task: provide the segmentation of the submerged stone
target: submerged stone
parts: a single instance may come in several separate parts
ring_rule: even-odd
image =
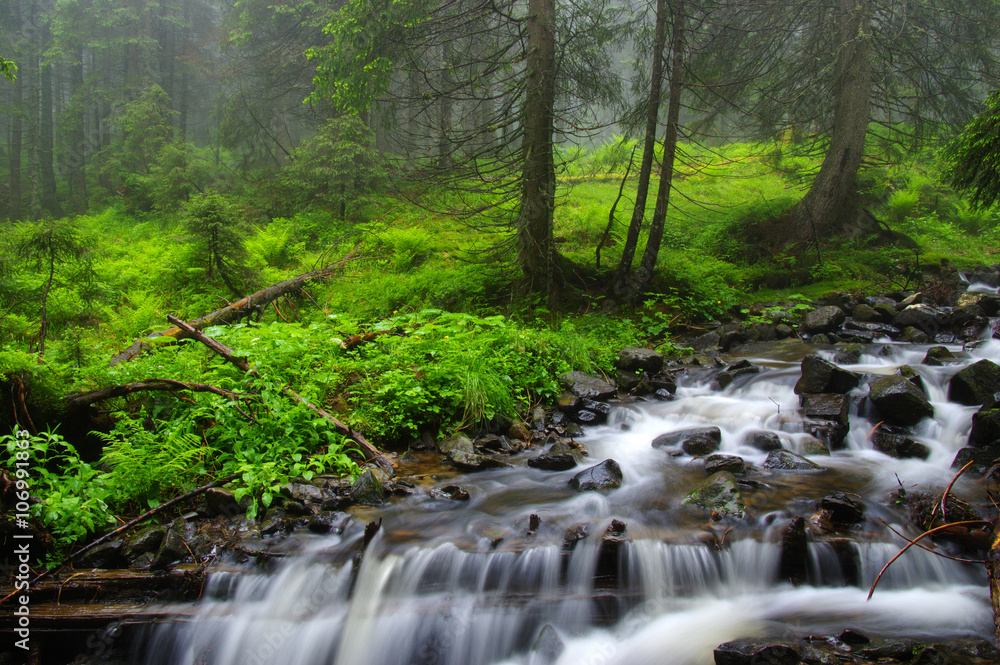
[[[674,447],[679,446],[684,447],[687,442],[692,441],[692,446],[712,452],[718,449],[721,444],[721,429],[715,426],[690,428],[662,434],[654,438],[651,445],[655,448]]]
[[[746,462],[739,456],[723,454],[712,454],[705,458],[704,465],[705,472],[711,475],[721,471],[725,471],[735,475],[744,475],[746,472]]]

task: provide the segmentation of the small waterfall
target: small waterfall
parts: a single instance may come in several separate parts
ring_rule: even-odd
[[[420,496],[397,500],[375,512],[383,519],[383,533],[370,544],[359,566],[350,559],[358,541],[334,536],[316,542],[269,573],[229,568],[211,574],[200,604],[177,608],[177,620],[149,627],[137,643],[135,661],[151,665],[491,665],[575,665],[594,662],[609,665],[710,665],[714,646],[737,637],[834,634],[849,626],[880,636],[990,635],[991,623],[983,566],[950,561],[913,547],[887,570],[870,602],[866,595],[879,570],[906,544],[880,522],[901,521],[886,499],[897,488],[941,489],[950,479],[952,457],[966,442],[975,409],[947,402],[947,382],[960,366],[932,367],[920,365],[927,348],[888,344],[889,353],[867,352],[850,369],[868,376],[892,373],[902,363],[914,366],[926,386],[936,414],[910,433],[932,451],[927,459],[893,459],[873,449],[869,436],[876,425],[864,410],[865,384],[851,394],[854,403],[846,449],[810,458],[826,470],[804,474],[761,471],[766,453],[747,445],[748,433],[762,431],[777,435],[787,449],[802,452],[805,436],[793,387],[799,375],[798,359],[756,360],[763,370],[718,392],[703,381],[680,386],[675,401],[626,404],[613,410],[608,423],[588,430],[585,442],[593,463],[613,457],[623,469],[623,487],[605,494],[573,492],[566,483],[579,469],[551,472],[521,467],[460,476],[446,482],[469,488],[472,500],[440,510]],[[702,511],[682,504],[681,497],[706,477],[701,460],[651,448],[652,439],[665,432],[712,424],[722,430],[721,452],[739,455],[756,467],[747,485],[748,515],[742,520],[714,522]],[[828,533],[814,521],[818,500],[833,490],[853,494],[866,506],[868,520],[857,528]],[[803,586],[781,580],[781,530],[795,514],[806,518],[810,533]],[[1000,358],[1000,341],[987,341],[971,351],[969,361]],[[955,491],[977,491],[970,480],[961,481]],[[605,536],[612,519],[622,521],[613,537]],[[530,515],[537,515],[538,529],[526,530]]]

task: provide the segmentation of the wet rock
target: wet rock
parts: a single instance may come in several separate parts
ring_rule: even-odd
[[[100,544],[89,551],[74,561],[76,567],[81,568],[112,569],[121,567],[125,562],[123,555],[123,542],[120,538]]]
[[[529,458],[526,463],[530,467],[548,471],[562,471],[570,469],[577,465],[576,459],[572,453],[567,452],[557,453],[544,454]]]
[[[475,451],[485,454],[500,454],[507,455],[514,454],[520,451],[524,448],[524,440],[513,440],[503,435],[487,435],[478,438],[474,443],[474,447]]]
[[[469,492],[460,486],[452,485],[449,485],[433,489],[428,493],[433,499],[456,501],[467,501],[471,498]]]
[[[633,394],[646,394],[652,390],[639,390],[641,385],[645,388],[642,374],[632,371],[625,371],[618,368],[615,375],[616,384],[623,390]]]
[[[589,536],[589,524],[578,524],[566,530],[563,537],[563,541],[568,545],[572,545],[578,541],[585,539]]]
[[[172,564],[181,561],[190,556],[188,543],[194,540],[195,532],[195,526],[179,518],[172,522],[166,533],[162,543],[150,567],[155,570],[165,569]]]
[[[995,288],[1000,287],[1000,274],[996,267],[986,266],[979,266],[965,274],[970,284],[980,283]]]
[[[723,332],[719,344],[719,348],[723,351],[729,351],[734,348],[745,344],[750,340],[745,332],[738,330]]]
[[[929,335],[933,335],[940,331],[947,321],[947,314],[936,308],[926,304],[912,304],[901,310],[893,320],[892,324],[896,327],[902,329],[913,327]]]
[[[580,398],[595,400],[602,400],[615,397],[617,393],[616,388],[603,379],[595,377],[579,371],[575,371],[560,376],[559,380],[568,392]]]
[[[930,366],[941,366],[957,364],[961,362],[961,359],[945,346],[935,346],[928,349],[922,364]]]
[[[937,645],[932,644],[924,646],[917,656],[911,661],[912,665],[949,665],[949,659],[944,649]]]
[[[871,438],[873,447],[877,450],[889,456],[901,459],[910,458],[927,459],[931,451],[925,444],[921,443],[890,427],[880,427],[873,434]]]
[[[505,433],[508,438],[519,441],[524,442],[531,440],[531,432],[527,425],[520,420],[514,420],[506,429]]]
[[[846,344],[839,348],[834,358],[834,364],[855,364],[859,363],[863,352],[863,348],[862,344],[853,343]]]
[[[783,448],[780,436],[773,432],[760,430],[746,432],[743,443],[748,446],[752,447],[763,452],[768,452]]]
[[[990,294],[975,292],[966,292],[960,295],[956,303],[956,309],[960,309],[975,308],[982,312],[984,316],[991,317],[996,316],[1000,308],[1000,301],[997,296]]]
[[[865,322],[852,319],[847,319],[844,324],[844,332],[853,336],[857,336],[870,342],[876,339],[888,338],[893,340],[898,339],[903,335],[902,331],[894,326],[887,323],[873,322]]]
[[[795,334],[793,329],[787,324],[782,323],[775,326],[775,332],[778,339],[786,339],[791,337]]]
[[[586,469],[575,475],[569,482],[570,487],[578,491],[606,491],[620,487],[623,477],[622,472],[616,461],[612,459],[608,459],[595,466]]]
[[[660,371],[663,366],[663,358],[662,354],[650,349],[639,347],[628,347],[621,350],[615,363],[616,368],[628,372],[635,372],[642,371],[654,374]]]
[[[788,524],[782,534],[780,563],[779,564],[779,579],[797,585],[803,584],[807,581],[810,557],[808,537],[804,517],[796,516]]]
[[[204,493],[207,509],[207,513],[209,517],[215,517],[221,515],[228,517],[232,517],[244,513],[246,508],[249,503],[249,497],[244,497],[243,501],[237,501],[232,491],[221,488],[211,488]]]
[[[970,471],[981,476],[1000,459],[1000,445],[995,444],[984,447],[963,447],[957,452],[955,457],[951,466],[952,469],[960,469],[970,462],[974,462]]]
[[[161,526],[152,526],[141,530],[131,537],[124,549],[123,553],[126,558],[131,560],[148,553],[155,553],[160,547],[165,537],[167,529]]]
[[[985,640],[976,640],[963,645],[959,648],[959,653],[970,657],[983,659],[986,662],[1000,662],[1000,651],[992,644]]]
[[[901,340],[904,342],[911,344],[925,344],[931,341],[931,336],[917,328],[912,326],[910,326],[903,329]]]
[[[866,303],[860,303],[852,310],[851,314],[852,318],[860,322],[881,322],[884,320],[881,314],[875,310],[872,306]]]
[[[870,644],[871,640],[868,636],[857,630],[852,628],[848,628],[841,632],[837,637],[839,641],[850,646],[855,647],[862,646]]]
[[[719,346],[722,338],[718,332],[714,331],[710,331],[695,338],[688,343],[694,349],[700,351],[717,347]]]
[[[846,315],[842,309],[834,305],[828,305],[808,312],[803,319],[802,326],[807,333],[814,334],[827,333],[832,332],[839,328],[845,321]]]
[[[849,432],[849,426],[840,422],[819,420],[808,420],[803,423],[803,431],[811,437],[819,440],[826,445],[828,450],[838,450],[844,447],[847,435]]]
[[[785,471],[814,471],[824,469],[820,466],[801,456],[786,450],[777,450],[769,453],[763,464],[763,467],[770,470]]]
[[[914,368],[908,365],[903,365],[897,368],[896,374],[906,379],[919,389],[922,394],[927,395],[927,389],[922,377]]]
[[[833,492],[820,500],[819,507],[827,516],[832,524],[837,527],[851,527],[864,521],[864,505],[841,492]]]
[[[760,367],[754,365],[747,360],[746,359],[729,366],[718,375],[717,380],[721,389],[725,388],[737,378],[743,376],[756,374],[760,372]]]
[[[825,442],[815,437],[807,436],[802,439],[800,445],[804,455],[830,455],[830,448]]]
[[[811,419],[828,420],[845,426],[849,424],[850,403],[846,395],[835,393],[827,394],[800,394],[801,411],[804,416]]]
[[[149,570],[156,557],[155,552],[148,552],[131,559],[128,563],[128,568],[131,570]]]
[[[565,649],[565,645],[556,631],[550,624],[546,624],[541,630],[532,647],[529,657],[528,665],[549,665],[556,662]]]
[[[913,656],[913,646],[912,642],[897,640],[877,640],[858,650],[855,653],[864,658],[874,661],[882,662],[887,661],[898,661],[902,662],[909,661]]]
[[[467,437],[462,434],[454,434],[438,443],[438,449],[449,458],[452,464],[459,468],[467,470],[481,470],[504,467],[510,465],[497,459],[477,453],[473,442]]]
[[[336,533],[340,531],[344,522],[347,518],[347,514],[331,511],[322,511],[311,518],[307,524],[307,529],[313,533],[324,534],[333,532]]]
[[[794,388],[795,394],[812,393],[846,393],[860,384],[861,376],[855,373],[841,368],[836,365],[813,354],[804,357],[801,364],[801,376]]]
[[[280,510],[269,510],[260,525],[260,532],[262,536],[272,536],[290,530],[290,523],[285,512]]]
[[[321,489],[311,484],[303,483],[290,483],[285,485],[282,491],[283,496],[294,501],[302,503],[321,503],[326,497]]]
[[[350,490],[351,499],[356,503],[363,505],[374,506],[383,505],[390,493],[386,485],[386,478],[381,474],[370,468],[364,470],[352,484]]]
[[[715,426],[690,428],[662,434],[653,439],[652,444],[653,448],[678,447],[684,447],[690,440],[692,449],[701,449],[709,451],[701,454],[708,454],[717,450],[721,444],[721,430]]]
[[[1000,408],[985,408],[972,415],[972,426],[969,437],[969,442],[971,446],[983,448],[1000,443]]]
[[[949,380],[948,391],[948,399],[966,405],[991,405],[997,402],[996,395],[1000,390],[1000,366],[987,359],[983,359],[960,370]]]
[[[707,474],[711,475],[721,471],[725,471],[735,475],[745,475],[747,470],[745,461],[739,456],[724,454],[712,454],[705,458],[704,463],[704,468]]]
[[[713,474],[685,496],[681,503],[705,509],[715,514],[742,517],[746,508],[745,502],[738,488],[735,477],[727,471],[720,471]]]
[[[795,644],[764,642],[750,638],[727,642],[721,645],[714,650],[715,665],[796,665],[800,662],[799,653]]]
[[[934,413],[933,408],[922,392],[908,380],[900,376],[887,376],[872,381],[869,385],[869,398],[885,419],[891,423],[906,426],[914,425],[924,418],[932,417]]]

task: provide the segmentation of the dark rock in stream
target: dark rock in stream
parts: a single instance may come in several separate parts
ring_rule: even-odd
[[[744,359],[744,360],[729,366],[717,375],[716,380],[720,389],[724,389],[739,377],[757,374],[762,370],[759,367]]]
[[[969,445],[979,448],[992,447],[1000,443],[1000,408],[983,408],[972,416],[972,426],[969,437]]]
[[[350,490],[350,496],[354,502],[362,505],[375,506],[382,505],[388,497],[390,493],[386,485],[386,480],[381,473],[369,468],[364,470],[352,484]]]
[[[177,518],[170,525],[158,551],[150,566],[153,570],[163,570],[173,564],[183,560],[190,556],[189,549],[189,544],[194,540],[196,529],[194,525],[185,521],[181,518]]]
[[[570,487],[578,491],[608,491],[619,487],[623,479],[623,475],[620,467],[614,459],[608,459],[595,466],[586,469],[575,475],[569,482]]]
[[[985,447],[963,447],[956,454],[951,466],[952,469],[960,469],[970,462],[974,462],[970,469],[971,472],[981,476],[985,474],[1000,458],[1000,443]]]
[[[782,441],[779,435],[773,432],[762,430],[754,430],[746,433],[743,444],[752,447],[763,452],[768,452],[783,448]]]
[[[901,459],[909,458],[926,459],[930,453],[929,447],[922,443],[916,441],[901,431],[890,426],[882,426],[875,430],[871,438],[872,443],[874,448],[889,456]]]
[[[922,364],[929,366],[940,366],[953,365],[962,362],[962,358],[956,355],[948,348],[944,346],[935,346],[928,349],[922,362]]]
[[[904,330],[909,327],[915,328],[929,335],[937,334],[947,322],[949,316],[941,310],[926,304],[912,304],[901,310],[893,320],[892,325]]]
[[[810,558],[809,551],[809,542],[805,518],[796,515],[789,523],[782,534],[780,563],[779,564],[779,579],[797,585],[807,583]]]
[[[819,507],[835,527],[850,527],[864,522],[864,508],[863,504],[851,498],[842,492],[833,492],[819,501]]]
[[[996,396],[1000,389],[1000,366],[987,359],[983,359],[960,370],[949,380],[948,389],[948,399],[964,405],[993,405],[997,401]]]
[[[438,443],[437,447],[458,468],[474,471],[511,466],[505,462],[476,452],[473,442],[467,437],[462,434],[454,434]]]
[[[849,425],[850,403],[846,396],[838,393],[816,394],[809,394],[805,393],[800,395],[801,413],[809,419],[827,420],[837,423],[845,427]]]
[[[450,485],[439,488],[434,488],[428,494],[433,498],[454,501],[467,501],[471,498],[469,492],[463,488],[455,485]]]
[[[888,376],[873,380],[869,385],[869,398],[885,419],[891,423],[906,426],[914,425],[924,418],[933,417],[935,411],[924,394],[911,382],[900,376]]]
[[[721,444],[721,429],[715,426],[690,428],[662,434],[654,438],[651,445],[655,448],[670,448],[680,446],[688,454],[694,455],[698,454],[705,455],[718,450]],[[699,453],[689,452],[689,449],[704,451]]]
[[[735,475],[744,475],[747,471],[747,466],[745,460],[738,456],[718,453],[707,456],[704,461],[704,468],[707,474],[711,475],[720,471],[725,471]]]
[[[131,537],[124,549],[123,553],[126,558],[131,560],[148,553],[154,553],[158,551],[166,535],[167,528],[161,526],[151,526],[141,530]]]
[[[573,454],[568,451],[563,453],[556,453],[544,454],[529,458],[526,463],[530,467],[548,471],[564,471],[574,467],[578,464]]]
[[[845,393],[858,386],[861,380],[861,376],[853,372],[845,370],[813,353],[804,357],[801,364],[801,376],[794,388],[795,394]]]
[[[766,642],[751,638],[745,638],[724,643],[714,650],[715,665],[798,665],[800,661],[798,645],[786,643]]]
[[[763,463],[763,467],[770,470],[783,471],[812,471],[825,470],[820,466],[801,456],[786,450],[778,450],[770,452]]]

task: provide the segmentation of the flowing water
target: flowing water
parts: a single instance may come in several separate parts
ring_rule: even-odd
[[[966,441],[975,409],[946,402],[946,382],[959,368],[920,365],[927,347],[881,344],[850,369],[871,375],[892,373],[900,364],[912,364],[924,379],[936,416],[918,426],[915,437],[930,448],[928,460],[895,460],[872,449],[867,437],[875,423],[855,413],[845,450],[809,458],[826,468],[818,472],[753,472],[756,489],[746,491],[748,514],[744,519],[713,522],[704,511],[680,504],[684,494],[706,477],[701,461],[650,447],[655,435],[709,423],[722,428],[722,450],[760,465],[766,454],[742,444],[748,430],[769,430],[781,435],[786,448],[800,452],[804,438],[794,388],[802,355],[818,348],[785,344],[751,360],[765,370],[719,391],[693,378],[680,385],[675,402],[634,402],[617,408],[606,425],[589,429],[583,439],[591,458],[574,471],[550,472],[524,467],[441,477],[435,485],[459,485],[471,493],[470,501],[445,501],[422,492],[377,509],[360,509],[342,534],[301,538],[295,554],[267,573],[232,567],[211,574],[203,600],[194,608],[177,608],[178,619],[147,630],[135,660],[149,664],[451,665],[712,664],[714,647],[738,636],[799,639],[807,634],[834,635],[849,627],[877,637],[941,638],[991,635],[992,619],[982,565],[954,562],[914,548],[891,567],[870,601],[865,600],[877,572],[905,544],[882,521],[906,532],[901,514],[889,505],[889,494],[900,487],[940,492],[952,477],[951,461]],[[866,522],[853,530],[830,531],[813,524],[806,584],[779,582],[781,535],[791,516],[815,517],[817,501],[833,490],[860,496],[866,508]],[[573,492],[566,483],[578,470],[612,457],[623,469],[623,486],[607,493]],[[954,491],[972,502],[986,501],[981,480],[961,479]],[[364,522],[381,518],[383,528],[356,562]],[[988,341],[971,352],[969,361],[1000,358],[1000,342]],[[624,532],[606,535],[614,519],[626,524]],[[528,530],[532,514],[541,518],[536,530]]]

